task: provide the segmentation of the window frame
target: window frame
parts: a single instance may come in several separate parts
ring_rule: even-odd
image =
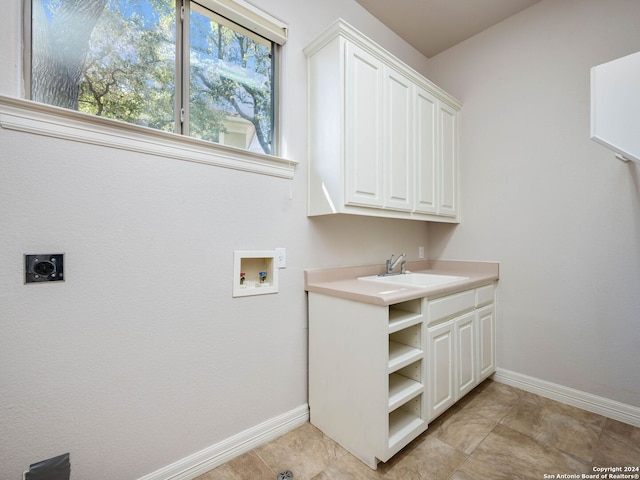
[[[178,102],[182,102],[182,108],[189,108],[188,90],[184,89],[182,83],[189,80],[188,55],[181,57],[188,60],[175,65],[182,70],[176,73],[176,105],[176,133],[170,133],[118,120],[31,101],[32,37],[32,0],[24,0],[23,5],[23,87],[24,101],[9,101],[8,97],[0,96],[0,125],[7,128],[63,138],[70,138],[68,127],[77,128],[80,121],[88,124],[79,136],[78,141],[98,144],[135,151],[147,150],[151,153],[159,154],[161,145],[168,146],[172,156],[181,160],[188,160],[194,146],[198,152],[195,162],[209,164],[292,179],[297,161],[281,158],[281,147],[280,109],[281,47],[286,42],[288,27],[282,22],[242,0],[196,0],[198,4],[228,18],[239,26],[262,36],[273,42],[272,91],[273,113],[272,154],[259,153],[244,149],[192,137],[182,133]],[[188,22],[189,0],[176,0],[176,38],[184,33],[182,29]],[[142,132],[152,137],[148,143],[152,147],[146,150],[140,136]],[[182,41],[176,41],[176,50],[189,47]],[[207,149],[211,149],[210,159],[205,159],[202,155]],[[15,108],[25,109],[24,115],[15,115]],[[105,140],[105,134],[119,136],[111,141]],[[227,156],[230,161],[220,161],[220,155]],[[184,145],[185,152],[179,153],[180,144]],[[38,132],[34,125],[41,125],[42,131]],[[247,21],[244,25],[238,21]]]
[[[181,62],[176,64],[176,68],[181,70],[176,75],[176,91],[181,93],[176,96],[176,102],[174,107],[176,131],[184,135],[190,136],[190,43],[186,39],[190,38],[190,20],[191,4],[194,3],[203,9],[210,11],[214,17],[219,17],[227,27],[241,31],[246,31],[246,36],[257,36],[264,40],[271,42],[272,63],[271,68],[271,111],[271,151],[277,155],[280,151],[279,107],[280,75],[280,48],[286,39],[286,28],[271,17],[253,15],[253,19],[248,13],[258,10],[240,0],[232,2],[221,0],[176,0],[177,9],[176,28],[176,38],[181,38],[181,42],[176,42],[176,58],[181,58]],[[238,2],[235,9],[230,8],[229,4]],[[247,5],[240,11],[241,4]],[[246,25],[236,20],[246,21]],[[249,6],[254,10],[247,10]]]

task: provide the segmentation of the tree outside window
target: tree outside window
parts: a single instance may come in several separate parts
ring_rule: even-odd
[[[166,131],[174,131],[202,139],[268,154],[273,154],[273,43],[241,27],[194,2],[188,2],[185,21],[173,0],[32,0],[32,39],[31,96],[32,100]],[[175,28],[178,21],[183,21],[181,28]],[[183,32],[179,39],[175,32]],[[183,85],[179,92],[175,85]]]

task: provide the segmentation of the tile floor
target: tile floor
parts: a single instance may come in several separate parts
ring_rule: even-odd
[[[573,475],[594,474],[593,467],[640,467],[640,428],[635,427],[541,397],[488,379],[429,426],[428,430],[386,463],[380,463],[375,471],[364,465],[312,425],[308,423],[201,476],[195,480],[276,480],[278,472],[290,470],[295,480],[535,480]]]

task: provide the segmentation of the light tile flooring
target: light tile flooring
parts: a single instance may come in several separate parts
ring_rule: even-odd
[[[640,429],[632,426],[550,400],[488,379],[429,426],[428,430],[386,463],[380,463],[375,471],[364,465],[312,425],[308,423],[201,476],[197,480],[276,480],[279,472],[290,469],[295,480],[499,480],[559,478],[563,475],[595,474],[593,467],[640,467]]]

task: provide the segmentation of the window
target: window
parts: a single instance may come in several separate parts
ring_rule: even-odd
[[[286,29],[281,23],[240,0],[31,0],[31,35],[29,39],[31,58],[27,75],[30,98],[35,101],[193,137],[260,153],[275,154],[277,47],[286,41]]]

